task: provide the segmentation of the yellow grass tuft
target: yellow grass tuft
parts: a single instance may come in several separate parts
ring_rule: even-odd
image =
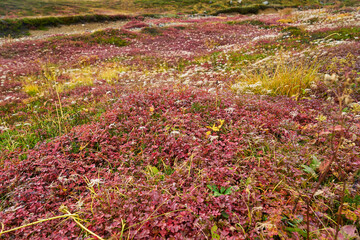
[[[27,93],[28,94],[33,97],[37,95],[40,91],[39,86],[35,84],[27,84],[29,85],[25,85],[23,88],[23,91]]]
[[[92,67],[87,66],[80,69],[72,69],[70,73],[69,71],[69,75],[70,81],[65,82],[62,86],[58,86],[61,88],[61,91],[66,88],[67,89],[73,89],[79,86],[91,86],[93,85],[94,77],[95,73]]]
[[[285,24],[292,23],[294,22],[294,20],[289,18],[285,19],[279,19],[277,22]]]
[[[106,80],[107,83],[112,84],[118,81],[119,77],[119,73],[124,72],[127,70],[123,67],[119,66],[114,66],[116,67],[108,67],[103,69],[98,75],[99,78],[102,79]]]
[[[284,95],[292,97],[297,97],[307,95],[311,91],[310,88],[311,84],[318,81],[317,66],[313,64],[309,65],[304,63],[288,63],[282,59],[274,68],[272,71],[255,71],[245,74],[240,80],[232,86],[232,89],[238,92],[277,95]]]

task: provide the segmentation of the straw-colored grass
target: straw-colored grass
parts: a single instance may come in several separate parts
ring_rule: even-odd
[[[310,85],[318,80],[318,74],[317,72],[318,68],[315,64],[297,63],[290,63],[285,60],[279,60],[281,61],[269,70],[262,68],[258,69],[255,71],[249,72],[242,77],[240,79],[237,83],[232,86],[232,89],[239,92],[244,92],[260,94],[283,95],[297,97],[307,95],[310,91]]]

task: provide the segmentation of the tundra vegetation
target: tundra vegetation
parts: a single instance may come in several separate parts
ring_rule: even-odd
[[[73,34],[61,34],[43,37],[2,38],[0,45],[0,239],[359,239],[360,213],[360,8],[337,5],[308,10],[285,9],[269,14],[247,15],[192,16],[178,15],[154,18],[147,17],[130,19],[120,28]],[[168,6],[168,1],[139,0],[131,3],[149,7]],[[23,4],[23,10],[33,12],[31,1],[4,0],[0,5]],[[100,0],[93,4],[84,0],[79,12],[103,6]],[[67,6],[65,0],[60,0],[59,6]],[[188,0],[185,8],[189,8],[193,1]],[[173,8],[181,6],[176,0]],[[118,1],[106,1],[109,5]]]

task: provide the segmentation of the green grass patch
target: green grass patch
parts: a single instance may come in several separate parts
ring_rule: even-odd
[[[8,150],[13,151],[16,149],[32,149],[37,143],[60,135],[67,132],[74,127],[77,126],[88,123],[94,120],[99,119],[105,108],[101,105],[97,106],[97,110],[94,112],[85,112],[86,106],[71,106],[60,109],[56,109],[48,111],[42,110],[35,111],[35,109],[39,109],[45,102],[38,100],[33,102],[22,111],[32,114],[28,114],[25,119],[15,119],[11,118],[5,119],[0,119],[0,121],[16,126],[11,129],[0,133],[0,150]]]
[[[243,21],[230,21],[226,22],[226,24],[233,25],[248,25],[257,26],[261,28],[268,29],[275,28],[279,28],[279,26],[277,25],[271,25],[259,20],[245,20]]]
[[[10,35],[12,37],[21,37],[19,36],[29,35],[29,30],[41,29],[45,29],[49,27],[54,27],[62,25],[68,25],[80,23],[91,22],[97,22],[112,21],[125,20],[131,17],[124,15],[84,15],[82,16],[77,16],[55,17],[34,18],[12,19],[4,19],[0,20],[0,37],[5,37]]]
[[[265,58],[267,56],[263,54],[245,54],[241,52],[231,52],[229,56],[229,60],[231,64],[236,64],[244,62],[250,62]]]
[[[301,29],[297,27],[287,27],[282,30],[282,32],[287,32],[287,33],[301,41],[303,43],[308,43],[315,40],[320,39],[345,40],[353,40],[360,37],[360,27],[347,27],[335,29],[324,31],[309,32]]]
[[[243,21],[230,21],[226,22],[227,24],[232,25],[245,25],[247,24],[257,26],[266,26],[267,24],[259,20],[245,20]]]
[[[82,40],[86,42],[102,44],[111,44],[119,47],[124,46],[126,46],[130,44],[130,42],[124,38],[134,37],[134,35],[125,34],[119,30],[113,29],[109,30],[107,30],[103,31],[103,30],[95,32],[87,36],[81,36]]]
[[[134,2],[139,5],[143,7],[147,7],[148,8],[152,7],[167,6],[173,6],[182,7],[196,4],[200,2],[204,3],[208,3],[210,1],[206,0],[135,0]]]
[[[163,34],[162,33],[162,29],[155,27],[146,27],[142,29],[141,32],[142,33],[143,33],[155,36]]]
[[[349,39],[353,40],[356,38],[360,38],[360,27],[352,27],[348,28],[341,28],[333,30],[321,32],[318,32],[310,33],[311,39],[314,40],[323,38],[337,40],[349,40]]]
[[[237,7],[232,7],[219,10],[213,13],[213,15],[226,14],[232,13],[247,14],[258,14],[260,11],[268,9],[277,9],[275,10],[286,8],[291,8],[299,6],[297,5],[271,5],[255,4],[257,5],[252,5]]]

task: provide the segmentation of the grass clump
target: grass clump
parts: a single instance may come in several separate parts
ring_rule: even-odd
[[[286,3],[281,3],[281,5],[278,4],[274,5],[266,5],[258,3],[259,4],[250,4],[245,6],[235,7],[225,8],[217,11],[213,13],[213,15],[226,14],[230,13],[249,14],[256,14],[260,12],[261,11],[268,9],[277,9],[275,10],[281,9],[294,8],[299,6],[293,3],[290,4]]]
[[[266,5],[260,5],[261,4],[257,5],[242,7],[236,7],[219,10],[214,13],[214,15],[224,14],[231,13],[248,14],[257,14],[260,10],[264,10],[268,8]]]
[[[284,95],[294,97],[304,96],[311,91],[310,88],[311,84],[318,80],[317,67],[316,65],[300,64],[288,64],[286,61],[282,60],[268,72],[261,68],[255,71],[249,72],[242,77],[239,82],[232,85],[232,89],[240,93],[254,93],[259,94],[280,95]]]
[[[344,27],[342,28],[335,29],[333,30],[325,31],[310,33],[313,40],[324,38],[336,40],[347,40],[349,39],[353,40],[360,37],[360,27]]]
[[[253,54],[245,54],[241,52],[231,52],[229,55],[229,60],[231,64],[236,65],[242,64],[254,61],[265,58],[266,56],[266,55],[261,53]]]
[[[292,36],[303,36],[305,33],[305,31],[297,27],[291,26],[287,27],[286,26],[283,30],[282,28],[282,32],[286,32]]]
[[[49,27],[54,27],[62,25],[68,25],[80,23],[91,22],[97,22],[112,21],[125,20],[131,18],[124,15],[94,15],[73,16],[55,17],[29,18],[17,19],[6,19],[0,20],[0,37],[5,37],[10,35],[12,37],[20,37],[25,35],[29,35],[29,30],[34,30],[38,29],[43,30]]]
[[[226,24],[233,25],[247,25],[258,26],[256,27],[267,29],[277,28],[280,26],[269,24],[265,22],[258,20],[250,19],[252,20],[236,21],[230,21],[226,22]]]
[[[40,91],[38,86],[34,84],[29,84],[31,85],[25,85],[23,89],[24,91],[25,92],[31,96],[33,97],[34,95],[35,97],[38,92],[39,94],[39,90]]]
[[[118,82],[119,80],[119,74],[127,71],[127,68],[119,65],[114,64],[112,65],[107,65],[104,69],[100,70],[98,74],[97,75],[99,79],[103,79],[104,80],[108,83],[110,84],[114,84]]]
[[[71,40],[79,42],[81,42],[93,44],[114,45],[118,47],[128,46],[130,43],[130,39],[135,38],[135,34],[130,34],[121,30],[111,29],[108,29],[104,30],[100,30],[88,35],[82,35],[74,37],[71,38]]]
[[[360,27],[343,27],[335,29],[325,29],[312,32],[307,31],[298,27],[290,26],[291,27],[286,27],[281,31],[287,33],[291,36],[299,40],[303,43],[308,43],[312,41],[320,39],[343,40],[352,40],[356,39],[360,37]]]
[[[161,29],[152,27],[146,27],[142,29],[141,32],[142,33],[148,34],[154,36],[161,35],[162,33]]]

